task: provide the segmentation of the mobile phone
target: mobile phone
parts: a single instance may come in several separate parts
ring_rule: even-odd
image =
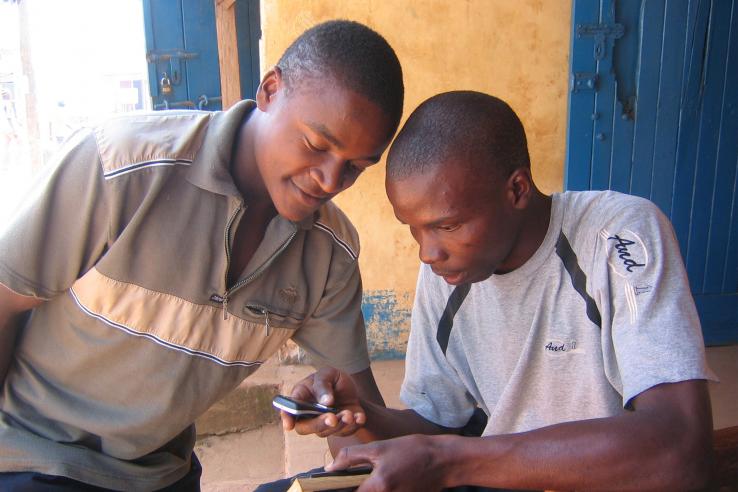
[[[326,413],[338,413],[337,409],[316,403],[314,403],[298,400],[281,395],[278,395],[273,398],[273,406],[280,410],[284,411],[296,417],[314,417]]]

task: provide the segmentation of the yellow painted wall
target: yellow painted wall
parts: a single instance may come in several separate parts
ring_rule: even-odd
[[[322,21],[339,18],[359,21],[381,33],[395,49],[402,64],[406,89],[404,118],[421,102],[432,95],[449,90],[470,89],[490,93],[507,101],[523,120],[528,136],[534,178],[544,193],[562,190],[567,106],[567,80],[571,5],[567,0],[262,0],[262,70],[274,64],[291,41],[306,29]],[[397,313],[409,313],[419,263],[416,246],[408,231],[396,221],[384,192],[384,162],[364,174],[355,186],[342,194],[335,200],[354,222],[361,236],[362,248],[360,260],[367,303],[377,303],[375,317],[368,316],[370,331],[380,322],[388,349],[400,350],[407,333],[409,317]]]

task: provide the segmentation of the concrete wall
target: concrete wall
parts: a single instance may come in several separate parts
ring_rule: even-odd
[[[406,90],[405,117],[423,100],[440,92],[458,89],[472,89],[490,93],[506,100],[519,113],[528,134],[534,177],[545,193],[562,190],[567,103],[567,75],[571,7],[569,1],[519,0],[405,0],[397,2],[382,0],[262,0],[262,70],[274,64],[291,41],[307,28],[325,20],[343,18],[361,22],[380,32],[394,48],[403,66]],[[370,344],[373,358],[389,358],[404,355],[418,265],[417,248],[407,229],[396,221],[384,192],[384,167],[382,163],[364,174],[354,187],[340,195],[336,201],[352,220],[359,231],[362,243],[360,262],[365,290],[364,313],[368,323]]]
[[[344,18],[362,22],[383,34],[396,51],[403,66],[406,89],[405,117],[426,98],[443,91],[458,89],[475,89],[493,94],[509,102],[522,119],[528,135],[534,178],[544,193],[562,190],[567,106],[568,61],[571,2],[539,0],[405,0],[394,2],[383,0],[262,0],[262,25],[263,29],[262,68],[273,65],[290,42],[304,30],[324,20]],[[362,240],[361,265],[365,291],[363,308],[369,331],[370,349],[375,360],[402,357],[405,351],[414,289],[418,266],[417,248],[407,229],[396,222],[384,192],[384,166],[382,162],[368,171],[355,186],[335,199],[356,225]],[[710,384],[716,428],[738,425],[738,346],[708,348],[708,360],[722,384]]]

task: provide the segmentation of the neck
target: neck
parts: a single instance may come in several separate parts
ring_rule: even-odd
[[[270,198],[260,177],[260,171],[257,163],[256,146],[260,124],[260,111],[256,107],[247,118],[241,123],[234,145],[230,167],[230,172],[236,186],[244,200],[252,208],[266,209],[273,206]]]
[[[545,195],[535,188],[531,192],[530,202],[524,213],[524,215],[519,226],[519,231],[516,243],[517,247],[513,253],[504,264],[495,272],[498,274],[504,274],[514,270],[520,267],[528,261],[536,252],[541,245],[547,233],[551,217],[552,200],[551,196]]]

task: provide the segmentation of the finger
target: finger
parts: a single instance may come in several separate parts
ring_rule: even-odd
[[[327,430],[330,435],[339,424],[339,419],[335,414],[329,413],[320,416],[308,419],[301,419],[295,423],[295,429],[297,433],[302,435],[315,434],[319,435]]]
[[[344,430],[346,426],[340,424],[335,428],[327,429],[317,434],[318,437],[325,438],[333,436],[340,436],[344,435]]]
[[[335,431],[333,435],[339,437],[347,437],[353,435],[362,427],[357,425],[347,425],[342,427],[339,426],[339,430]]]
[[[343,410],[337,414],[341,420],[344,424],[353,425],[363,426],[366,422],[366,415],[363,411],[353,412],[349,410]]]
[[[335,414],[337,418],[341,423],[347,425],[355,425],[355,414],[350,410],[343,410]]]
[[[321,431],[316,434],[318,437],[322,437],[324,438],[332,436],[344,436],[351,435],[357,431],[358,427],[354,425],[348,425],[339,420],[335,427],[328,427]]]
[[[295,421],[294,417],[284,411],[280,411],[280,416],[282,423],[283,429],[286,431],[292,431],[295,427]]]
[[[372,455],[373,443],[370,444],[349,446],[343,448],[336,456],[333,462],[325,466],[325,470],[330,472],[332,471],[343,470],[351,466],[362,464],[373,464],[371,459]]]

